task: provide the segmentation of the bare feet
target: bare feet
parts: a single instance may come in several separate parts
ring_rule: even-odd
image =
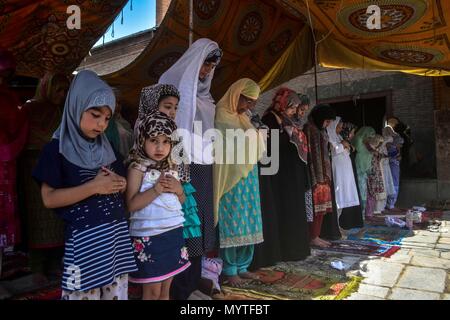
[[[317,238],[316,238],[312,240],[311,239],[311,244],[312,246],[316,246],[324,248],[324,247],[328,247],[332,244],[328,242],[319,238],[318,236]]]
[[[242,279],[247,279],[256,280],[260,279],[260,276],[254,273],[248,272],[242,272],[244,273],[239,273],[239,277],[244,278]]]
[[[348,233],[348,231],[342,228],[340,228],[341,238],[342,239],[347,239]]]
[[[233,275],[235,276],[225,276],[224,279],[224,284],[226,284],[232,287],[237,287],[237,288],[241,286],[245,282],[242,278],[237,275]]]

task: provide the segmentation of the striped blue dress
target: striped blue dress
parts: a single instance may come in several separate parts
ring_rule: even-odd
[[[64,265],[62,284],[63,291],[83,291],[102,287],[113,283],[115,277],[137,271],[128,225],[125,216],[125,207],[122,195],[118,194],[111,195],[96,195],[70,206],[56,209],[56,213],[63,218],[65,225],[65,242]],[[33,176],[38,183],[46,183],[54,189],[73,187],[83,184],[94,178],[100,168],[93,170],[83,169],[71,163],[60,153],[58,140],[54,139],[44,147],[38,163],[33,172]],[[121,176],[127,176],[119,156],[117,161],[107,167]]]

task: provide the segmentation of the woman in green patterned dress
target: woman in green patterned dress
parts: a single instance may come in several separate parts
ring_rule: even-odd
[[[216,161],[213,172],[214,190],[214,205],[215,223],[218,224],[220,244],[220,256],[223,261],[223,275],[230,285],[237,286],[246,278],[255,279],[257,275],[250,273],[247,269],[253,260],[254,245],[263,242],[263,237],[257,161],[261,158],[264,147],[264,142],[261,135],[252,124],[247,114],[248,110],[254,107],[260,92],[260,88],[253,80],[245,78],[234,83],[217,105],[215,120],[215,127],[222,135],[223,146],[216,145]],[[251,140],[246,138],[241,145],[234,143],[240,139],[230,135],[229,129],[240,131],[242,135],[246,132],[247,136],[252,136]],[[221,148],[223,152],[222,157],[228,156],[234,151],[233,159],[225,159],[218,157],[218,152]],[[237,161],[239,157],[238,152],[245,152],[245,161]]]

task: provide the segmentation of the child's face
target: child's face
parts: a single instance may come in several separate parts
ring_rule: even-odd
[[[178,102],[179,102],[178,98],[171,96],[169,96],[164,98],[159,102],[158,107],[159,111],[165,114],[173,120],[175,120],[176,114],[178,107]]]
[[[160,136],[148,138],[145,142],[145,151],[148,157],[153,160],[156,161],[161,161],[165,159],[169,154],[171,150],[171,141],[168,137],[164,135],[160,135]]]
[[[112,115],[111,109],[107,106],[99,106],[97,107],[93,107],[83,112],[80,122],[80,128],[84,136],[91,139],[95,139],[96,138],[105,131],[108,126],[109,121]]]

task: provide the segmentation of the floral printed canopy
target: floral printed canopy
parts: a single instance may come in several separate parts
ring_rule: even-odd
[[[193,16],[194,20],[194,40],[203,37],[207,37],[217,42],[224,51],[224,58],[216,71],[212,94],[218,99],[234,81],[245,76],[258,81],[264,90],[271,88],[305,72],[313,65],[315,52],[320,65],[331,67],[402,71],[416,74],[437,76],[450,74],[450,1],[443,0],[200,0],[194,0]],[[104,32],[125,4],[126,0],[44,0],[40,1],[22,0],[0,0],[0,45],[11,49],[18,60],[18,74],[39,77],[47,70],[71,72],[76,68],[96,41]],[[163,72],[181,56],[188,46],[189,30],[189,0],[172,0],[168,13],[148,46],[135,61],[123,69],[103,77],[112,85],[121,90],[127,103],[136,106],[140,88],[155,83]],[[67,7],[70,3],[80,5],[82,16],[82,30],[70,30],[66,29]],[[381,10],[381,28],[369,30],[367,26],[367,6],[376,4]],[[314,34],[310,30],[309,23],[313,26]]]
[[[113,21],[128,0],[37,0],[0,0],[0,46],[10,49],[15,56],[18,65],[17,74],[34,77],[41,77],[47,71],[59,71],[65,73],[71,73],[88,53],[90,49]],[[68,30],[66,22],[70,16],[66,9],[71,5],[79,5],[81,15],[81,29]]]

